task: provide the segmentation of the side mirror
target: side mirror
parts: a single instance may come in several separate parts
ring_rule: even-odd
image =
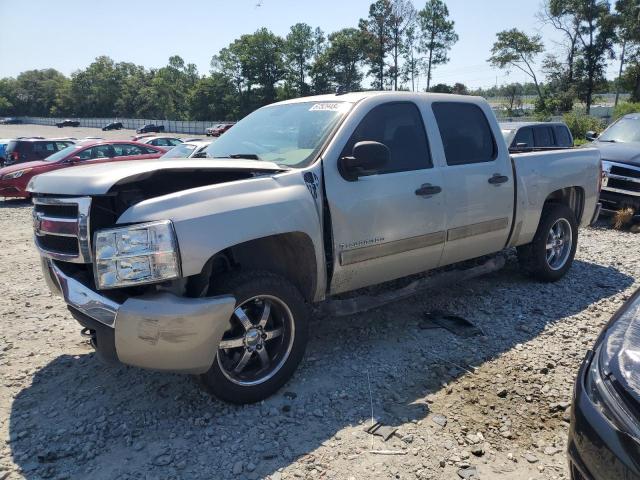
[[[596,132],[592,131],[587,131],[585,135],[586,140],[591,141],[593,141],[597,139],[598,135]]]
[[[389,161],[390,157],[390,153],[388,147],[381,143],[373,141],[363,141],[355,144],[352,151],[352,155],[339,158],[338,167],[341,174],[347,181],[356,181],[359,177],[375,171],[386,165]]]
[[[82,160],[79,156],[75,156],[68,159],[68,163],[74,164],[77,163],[81,162]]]

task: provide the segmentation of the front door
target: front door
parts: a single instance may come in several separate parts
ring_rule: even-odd
[[[349,156],[355,144],[361,141],[374,141],[382,143],[390,149],[390,162],[375,172],[370,172],[354,181],[348,181],[338,174],[335,165],[325,166],[326,187],[333,234],[333,273],[330,290],[332,294],[359,288],[434,268],[439,264],[445,237],[445,219],[441,169],[434,168],[421,111],[415,103],[403,101],[372,106],[355,129],[340,156]],[[326,168],[333,168],[327,175]]]

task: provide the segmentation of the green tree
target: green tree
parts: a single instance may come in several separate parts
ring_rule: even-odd
[[[443,93],[452,94],[453,92],[453,87],[443,83],[439,83],[430,87],[429,91],[433,93]]]
[[[46,116],[50,115],[55,103],[56,96],[60,90],[64,88],[69,81],[63,74],[54,69],[45,69],[43,70],[30,70],[20,73],[12,84],[13,92],[13,98],[7,98],[7,101],[12,104],[16,114],[21,115],[42,116]]]
[[[365,58],[365,51],[366,39],[360,30],[353,28],[346,28],[329,35],[329,44],[320,61],[328,74],[330,83],[335,87],[340,86],[344,87],[348,91],[360,90],[363,76],[359,66]]]
[[[496,33],[497,39],[492,48],[491,52],[492,54],[488,61],[493,66],[502,69],[516,68],[524,73],[532,79],[541,104],[544,105],[544,100],[543,93],[534,69],[536,57],[544,51],[544,47],[540,35],[534,35],[530,36],[523,32],[514,28]]]
[[[449,12],[445,3],[441,0],[428,0],[424,8],[418,12],[418,23],[420,30],[420,50],[426,54],[425,64],[427,77],[427,90],[429,89],[432,77],[432,73],[437,65],[445,64],[449,62],[448,53],[449,51],[459,38],[454,29],[455,25],[454,21],[449,19]]]
[[[325,53],[327,46],[327,39],[322,29],[321,30],[318,26],[313,33],[314,43],[313,62],[310,70],[311,82],[311,89],[313,93],[318,94],[328,93],[330,90],[330,81],[331,73],[329,70]]]
[[[416,32],[416,26],[415,23],[406,29],[404,41],[402,47],[402,54],[404,62],[402,69],[402,79],[404,83],[411,83],[411,91],[415,91],[416,78],[418,77],[423,67],[423,62],[418,51],[418,40]]]
[[[238,106],[236,101],[235,90],[234,86],[231,80],[222,73],[216,72],[207,77],[204,77],[198,80],[193,88],[188,92],[188,102],[189,118],[196,120],[231,120],[238,117]]]
[[[386,62],[386,58],[392,48],[392,5],[390,0],[377,0],[370,5],[368,19],[361,19],[359,23],[361,34],[366,40],[361,46],[366,56],[366,61],[370,67],[369,72],[374,78],[373,87],[380,90],[384,89],[385,81],[385,74],[387,73]]]
[[[2,78],[0,81],[0,105],[1,103],[0,115],[4,115],[19,114],[15,110],[14,102],[16,97],[16,80],[13,78]]]
[[[573,78],[579,98],[585,103],[587,114],[589,114],[594,94],[605,85],[605,74],[608,60],[613,58],[613,46],[615,38],[616,18],[612,15],[609,0],[554,0],[553,8],[556,13],[561,14],[565,20],[577,30],[577,37]]]
[[[294,84],[298,95],[304,95],[308,94],[310,89],[307,80],[310,70],[312,60],[316,49],[314,34],[312,27],[304,23],[296,23],[291,29],[284,42],[284,53],[286,62],[287,78]]]
[[[620,59],[620,67],[616,91],[616,105],[618,101],[618,93],[620,87],[625,87],[632,92],[632,101],[640,102],[640,1],[636,0],[617,0],[615,7],[618,16],[619,36],[622,45],[622,49]],[[630,66],[624,72],[625,62]]]
[[[398,79],[402,77],[402,71],[400,67],[400,58],[404,56],[405,44],[409,41],[413,41],[415,34],[414,26],[416,17],[416,12],[415,8],[410,0],[391,0],[390,36],[391,40],[391,52],[392,64],[389,72],[394,90],[398,90]]]
[[[587,116],[590,112],[593,96],[606,80],[605,75],[608,60],[613,58],[613,44],[615,37],[615,20],[610,11],[610,5],[608,1],[598,0],[575,0],[573,12],[580,22],[580,58],[577,64],[578,86],[578,96],[585,103]]]

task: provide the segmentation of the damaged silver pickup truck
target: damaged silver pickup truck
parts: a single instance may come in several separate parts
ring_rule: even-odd
[[[494,115],[483,98],[395,92],[366,92],[303,98],[265,106],[245,118],[206,149],[209,158],[127,162],[78,166],[34,177],[29,187],[34,203],[35,240],[51,290],[62,295],[102,358],[150,369],[198,374],[208,389],[222,399],[237,403],[256,402],[272,394],[290,378],[303,356],[308,337],[310,306],[338,294],[516,247],[523,269],[544,282],[560,279],[573,263],[580,225],[586,226],[597,216],[601,158],[594,148],[509,155]]]

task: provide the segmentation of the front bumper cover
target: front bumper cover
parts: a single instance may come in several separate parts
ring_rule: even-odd
[[[103,327],[113,330],[113,335],[103,335],[107,340],[111,337],[118,361],[126,364],[149,369],[186,373],[204,373],[211,367],[224,332],[230,327],[229,321],[235,306],[235,298],[229,295],[205,298],[184,298],[165,292],[161,292],[130,298],[121,304],[104,297],[63,272],[52,260],[43,258],[42,265],[46,281],[53,293],[61,295],[72,310],[99,323]],[[109,349],[104,340],[99,339],[96,347]]]

